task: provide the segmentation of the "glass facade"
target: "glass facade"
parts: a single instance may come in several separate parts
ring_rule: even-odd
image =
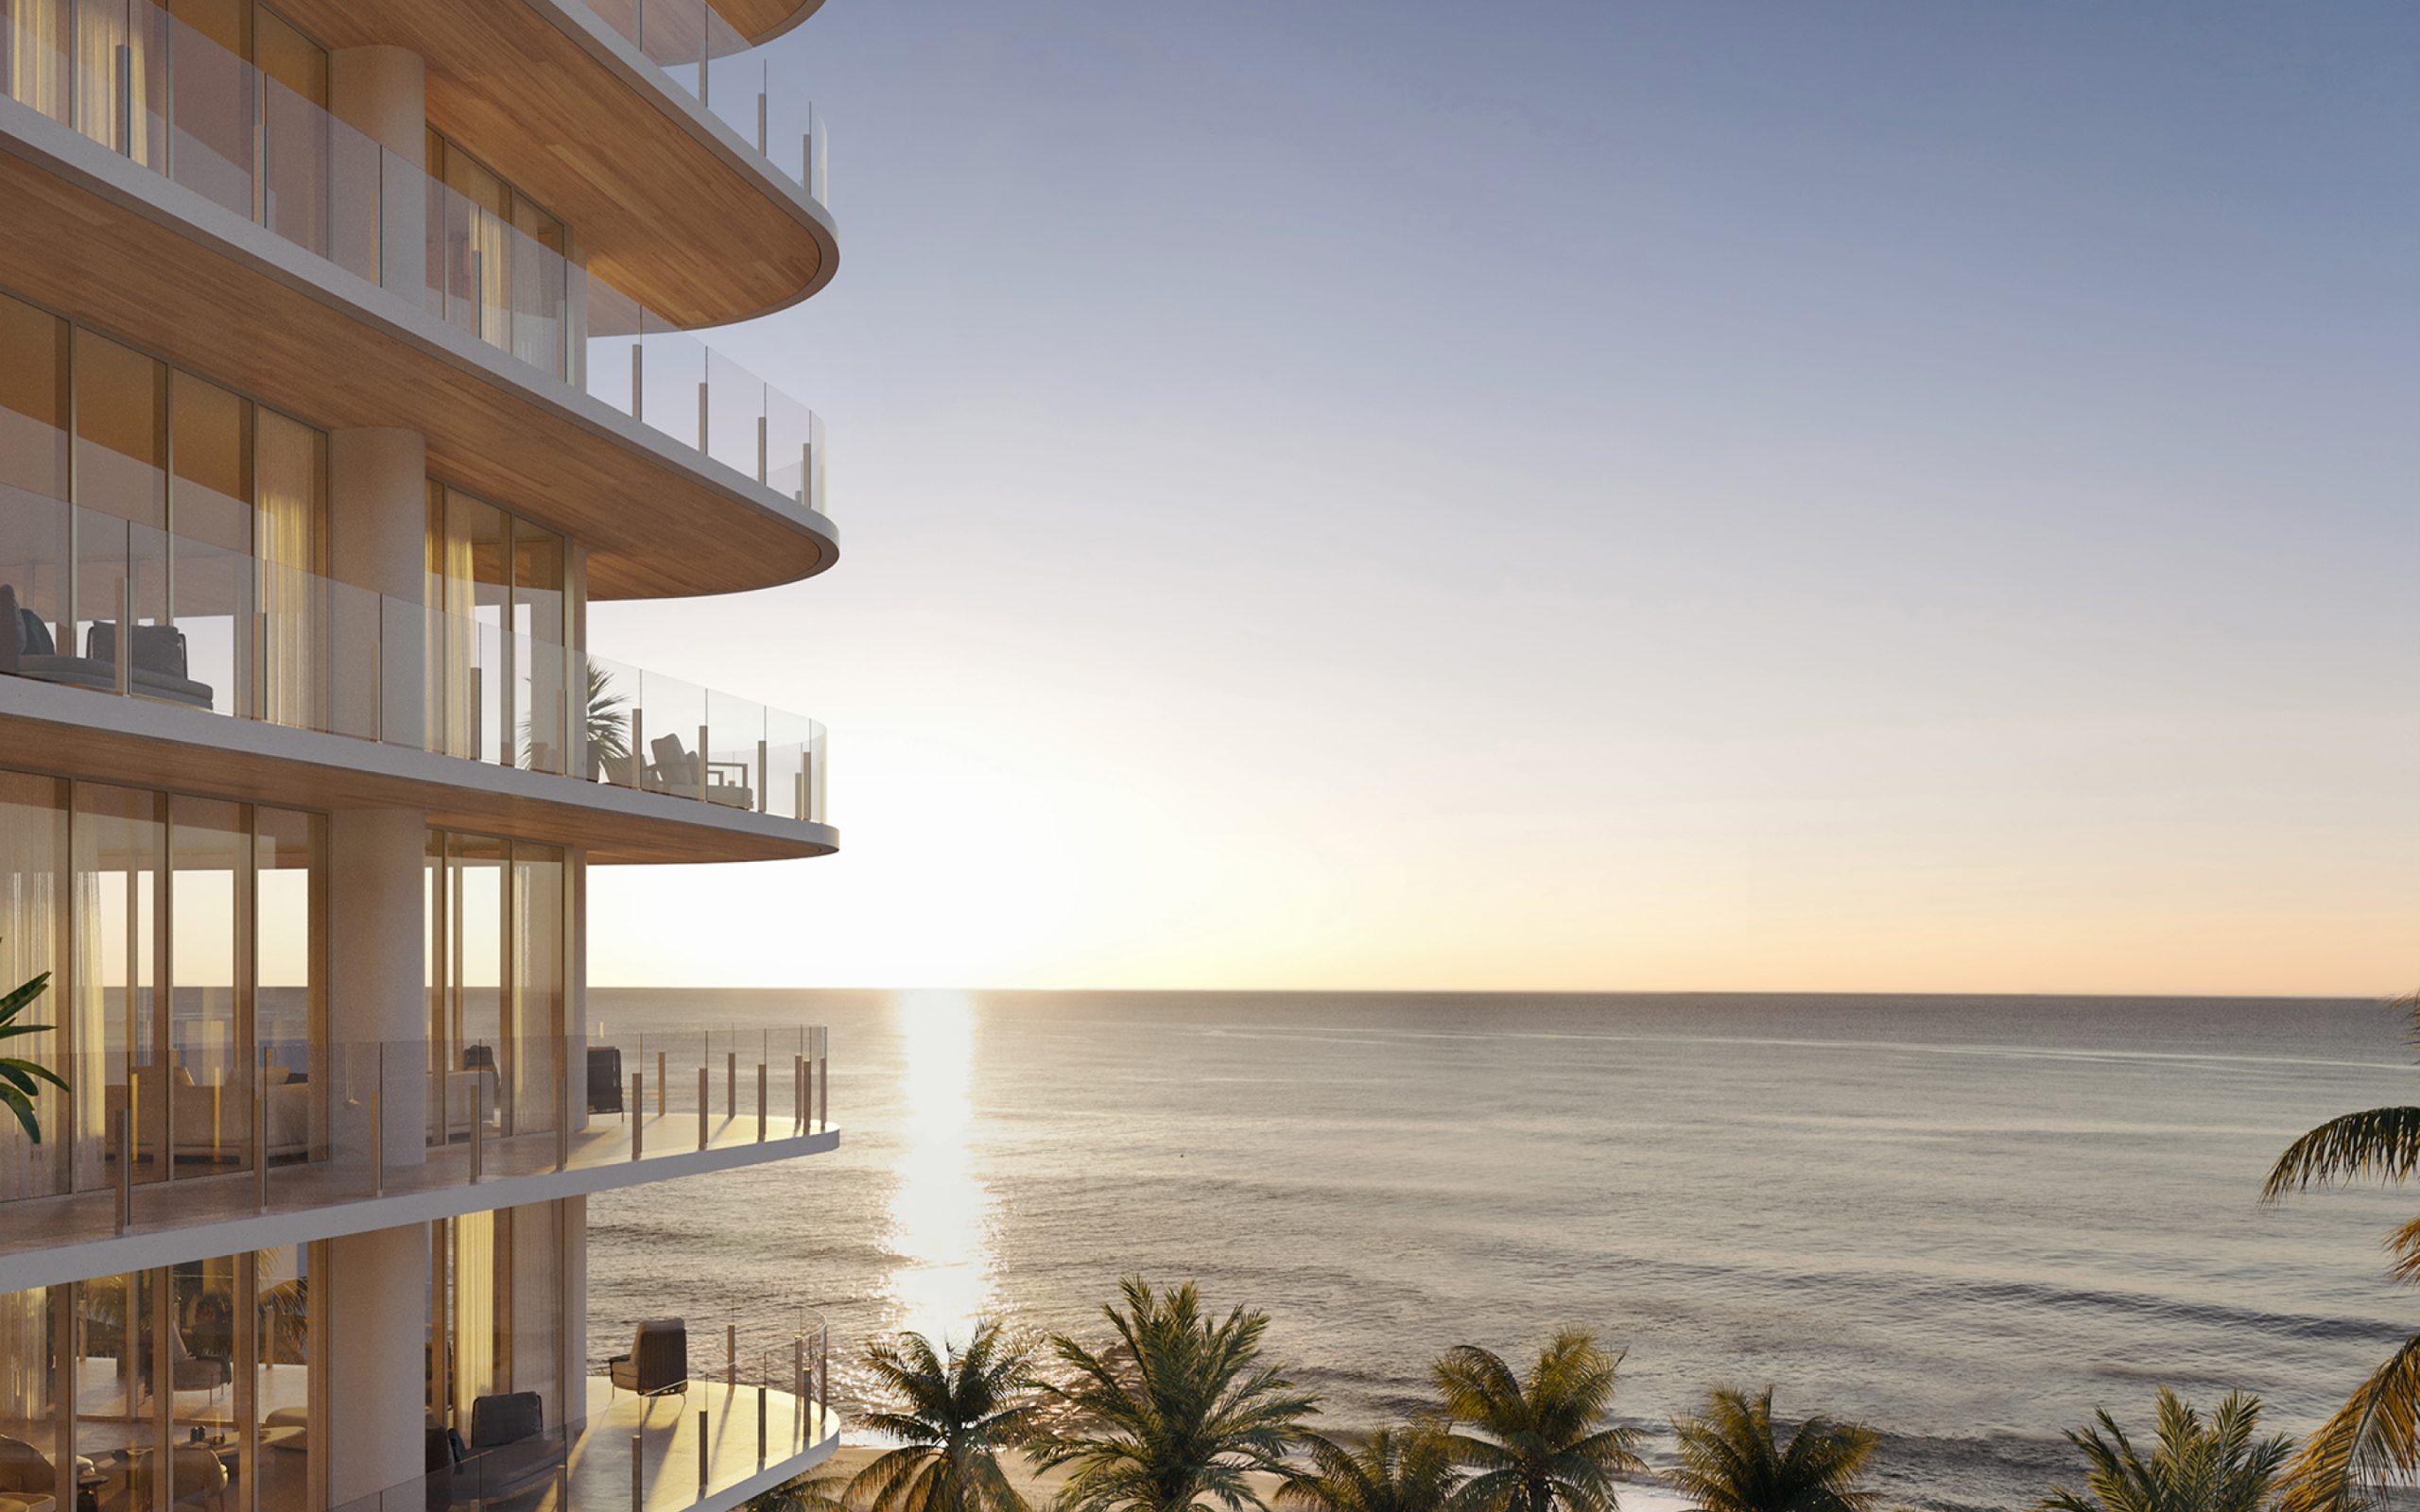
[[[326,437],[300,421],[21,301],[0,294],[0,584],[21,613],[9,641],[9,668],[69,684],[115,690],[120,673],[118,624],[130,614],[134,628],[126,653],[128,692],[218,712],[308,724],[327,699],[320,660],[301,652],[323,628],[324,609],[301,585],[325,568],[328,503]]]
[[[561,770],[565,763],[565,687],[569,663],[568,545],[563,536],[524,521],[467,492],[431,479],[427,491],[425,604],[440,612],[428,730],[441,747],[456,755],[544,770]]]
[[[428,943],[424,957],[430,1006],[429,1052],[433,1084],[442,1086],[444,1141],[467,1139],[473,1123],[499,1137],[560,1129],[564,1117],[562,1054],[569,961],[567,867],[562,848],[433,830],[427,846]]]
[[[327,125],[328,51],[274,11],[251,0],[167,0],[164,9],[85,0],[0,0],[0,87],[11,97],[152,169],[172,175],[226,208],[272,228],[289,241],[325,252],[330,235],[329,173],[334,148]],[[243,64],[256,66],[264,83],[250,88]],[[172,62],[180,87],[168,87]]]
[[[563,222],[433,128],[426,132],[425,162],[430,178],[455,192],[428,220],[428,265],[432,289],[441,289],[447,307],[440,317],[471,329],[484,341],[505,350],[556,378],[574,377],[567,302],[569,234]]]
[[[431,1226],[431,1288],[428,1401],[431,1418],[468,1435],[478,1399],[506,1393],[535,1392],[549,1428],[568,1424],[565,1365],[564,1228],[561,1203],[541,1203],[441,1220]]]
[[[52,1028],[11,1048],[60,1074],[73,1092],[44,1088],[38,1100],[39,1143],[12,1121],[0,1121],[0,1201],[102,1190],[116,1183],[122,1160],[130,1184],[200,1180],[310,1154],[320,1119],[307,1091],[315,1048],[325,1041],[325,820],[310,813],[0,771],[0,962],[11,985],[49,970],[53,982],[27,1018]],[[255,1088],[266,1075],[267,1117],[254,1125]]]
[[[312,1278],[321,1247],[286,1246],[0,1296],[0,1497],[26,1506],[81,1506],[98,1512],[166,1512],[169,1508],[207,1507],[216,1512],[302,1512],[311,1504],[314,1400]]]

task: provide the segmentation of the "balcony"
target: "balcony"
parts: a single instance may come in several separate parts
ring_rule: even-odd
[[[811,102],[790,100],[773,86],[769,60],[707,0],[575,0],[744,140],[820,205],[828,205],[828,139],[819,113]]]
[[[656,803],[705,804],[723,811],[818,826],[825,822],[826,734],[817,721],[510,629],[491,619],[458,616],[19,489],[0,486],[0,673],[153,706],[343,737],[578,784],[622,787]]]
[[[805,1025],[789,1030],[680,1028],[559,1037],[486,1037],[449,1054],[424,1041],[320,1044],[281,1039],[246,1048],[223,1042],[78,1052],[50,1060],[76,1091],[42,1093],[46,1143],[34,1146],[12,1122],[1,1129],[0,1293],[163,1263],[162,1255],[196,1258],[606,1190],[819,1152],[838,1145],[829,1103],[829,1031]]]
[[[732,314],[730,301],[762,296],[654,284],[683,309],[679,318],[512,226],[145,0],[84,0],[65,9],[66,31],[50,46],[24,32],[5,77],[11,98],[144,169],[511,358],[530,376],[582,392],[806,511],[826,513],[820,421],[808,409],[683,328]],[[614,254],[627,266],[677,265],[681,281],[705,280],[763,260],[701,257],[693,225],[659,258]],[[806,267],[775,304],[829,272]],[[821,162],[821,144],[808,143],[805,159]]]
[[[506,1504],[593,1512],[719,1512],[806,1471],[829,1456],[838,1444],[838,1420],[829,1404],[830,1330],[819,1314],[795,1309],[696,1332],[688,1338],[690,1378],[679,1393],[643,1398],[614,1387],[610,1379],[588,1379],[583,1420],[468,1455],[462,1462],[372,1494],[336,1503],[330,1512],[442,1512]]]

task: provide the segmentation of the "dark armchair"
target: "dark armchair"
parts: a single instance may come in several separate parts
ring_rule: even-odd
[[[621,1053],[617,1046],[590,1046],[587,1051],[587,1110],[592,1113],[611,1112],[620,1114],[625,1112]]]
[[[632,1350],[609,1362],[610,1380],[614,1389],[630,1389],[642,1397],[675,1393],[685,1394],[688,1383],[685,1325],[680,1317],[643,1320],[638,1326]]]
[[[536,1391],[490,1395],[474,1400],[468,1456],[453,1466],[450,1475],[431,1477],[446,1486],[451,1505],[485,1508],[503,1503],[517,1503],[549,1487],[566,1463],[567,1447],[562,1435],[544,1431],[543,1400]],[[429,1460],[437,1460],[439,1445],[431,1440]]]

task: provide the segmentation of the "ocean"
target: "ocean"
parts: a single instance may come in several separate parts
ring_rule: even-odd
[[[831,1024],[838,1155],[593,1198],[589,1340],[598,1358],[620,1349],[634,1317],[684,1309],[696,1324],[805,1301],[830,1319],[837,1353],[883,1330],[960,1328],[977,1314],[1093,1335],[1121,1276],[1199,1280],[1206,1302],[1267,1310],[1270,1349],[1322,1396],[1328,1430],[1358,1430],[1420,1411],[1430,1360],[1464,1341],[1513,1355],[1575,1324],[1625,1351],[1616,1414],[1645,1432],[1651,1464],[1669,1452],[1669,1419],[1716,1383],[1775,1387],[1780,1417],[1819,1411],[1882,1429],[1879,1485],[1891,1503],[1946,1508],[2026,1506],[2078,1466],[2061,1434],[2100,1407],[2146,1427],[2158,1383],[2206,1403],[2237,1386],[2259,1393],[2275,1430],[2307,1431],[2420,1319],[2385,1276],[2381,1239],[2420,1196],[2367,1188],[2260,1204],[2261,1177],[2290,1138],[2335,1112],[2414,1099],[2402,1022],[2374,1002],[1980,997],[594,991],[591,1014],[611,1023]]]

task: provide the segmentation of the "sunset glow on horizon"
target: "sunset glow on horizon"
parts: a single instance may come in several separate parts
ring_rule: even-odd
[[[840,856],[810,862],[595,880],[595,981],[697,985],[2039,992],[2378,996],[2420,987],[2420,619],[2413,445],[2420,351],[2420,107],[2407,86],[2420,22],[2398,8],[2055,9],[1619,7],[1240,7],[1125,12],[1059,1],[1023,9],[838,7],[772,50],[843,129],[853,165],[834,201],[852,257],[812,305],[728,334],[735,353],[831,417],[842,567],[824,579],[727,602],[596,605],[597,649],[826,720]]]

